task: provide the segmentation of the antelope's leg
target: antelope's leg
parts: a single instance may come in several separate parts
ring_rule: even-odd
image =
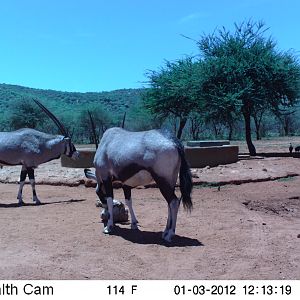
[[[104,228],[103,232],[107,234],[111,233],[112,232],[113,224],[114,224],[113,219],[113,190],[112,183],[110,178],[107,178],[109,179],[103,181],[104,188],[105,192],[105,198],[107,202],[108,214],[109,212],[108,220],[106,225]]]
[[[171,219],[169,224],[167,223],[166,231],[168,227],[168,231],[167,232],[165,231],[166,235],[165,233],[164,239],[169,242],[171,242],[172,238],[175,234],[177,218],[178,211],[180,203],[179,199],[178,198],[174,198],[168,205],[169,209],[169,215]],[[168,219],[169,221],[169,218]]]
[[[18,204],[20,205],[24,204],[22,195],[23,189],[27,175],[28,171],[27,173],[27,168],[24,166],[23,165],[21,171],[20,175],[20,179],[19,188],[17,199],[18,199]]]
[[[136,218],[132,205],[131,191],[131,187],[125,185],[124,187],[123,185],[123,190],[125,199],[125,203],[127,206],[129,210],[131,218],[131,229],[138,229],[137,223],[138,225],[138,220]]]
[[[41,203],[37,196],[35,186],[35,182],[34,169],[32,168],[27,168],[28,172],[28,175],[32,189],[33,197],[33,202],[35,202],[35,204],[41,204]]]
[[[166,200],[168,204],[168,217],[166,227],[162,235],[162,238],[168,242],[171,242],[172,238],[175,234],[177,215],[180,202],[178,198],[176,197],[175,192],[175,184],[171,183],[169,183],[173,181],[158,176],[154,173],[153,172],[152,176],[156,182],[160,190],[160,191]]]
[[[162,237],[164,240],[166,236],[167,236],[172,225],[172,216],[170,206],[168,203],[168,215],[166,227],[162,235]]]
[[[106,198],[105,200],[105,195],[102,189],[103,188],[103,184],[102,183],[98,183],[96,189],[96,193],[98,197],[97,201],[96,202],[96,206],[99,207],[107,207]]]

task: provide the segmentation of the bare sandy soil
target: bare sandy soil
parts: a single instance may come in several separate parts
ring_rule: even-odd
[[[161,234],[164,229],[167,217],[167,204],[156,188],[140,188],[133,191],[134,206],[139,222],[139,231],[132,231],[129,224],[117,224],[113,235],[108,236],[102,233],[103,225],[100,221],[100,209],[95,207],[96,196],[94,188],[85,188],[82,170],[61,168],[58,161],[47,163],[36,170],[37,181],[44,184],[37,185],[37,193],[44,205],[36,206],[32,204],[30,185],[24,187],[24,200],[28,204],[20,208],[16,204],[17,184],[3,182],[17,182],[20,168],[13,167],[0,169],[0,266],[0,279],[300,279],[300,158],[266,158],[262,159],[243,160],[230,165],[192,170],[195,186],[193,192],[194,209],[190,215],[181,208],[178,216],[177,231],[173,243],[169,244],[162,241]],[[122,190],[115,190],[115,199],[123,199]],[[76,186],[57,186],[63,184]]]

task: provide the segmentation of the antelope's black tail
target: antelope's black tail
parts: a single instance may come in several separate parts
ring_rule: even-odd
[[[177,139],[174,140],[181,160],[181,164],[179,173],[180,185],[180,189],[182,197],[181,197],[183,204],[184,208],[189,211],[191,211],[193,207],[192,198],[191,200],[191,195],[193,187],[192,177],[191,173],[190,168],[186,159],[185,154],[184,147],[182,143]]]

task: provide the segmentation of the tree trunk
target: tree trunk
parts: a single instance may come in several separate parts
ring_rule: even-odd
[[[169,119],[172,129],[172,131],[174,134],[174,136],[177,132],[177,117],[175,116],[171,116]]]
[[[257,126],[256,128],[256,140],[261,140],[260,131],[260,130]]]
[[[199,122],[195,119],[197,118],[190,118],[190,124],[191,124],[190,128],[190,132],[192,136],[193,141],[194,140],[198,140],[199,138]]]
[[[233,130],[233,126],[231,122],[228,122],[229,131],[228,134],[228,139],[229,141],[232,140]]]
[[[252,142],[251,135],[251,122],[250,113],[248,112],[244,112],[243,115],[244,115],[245,125],[245,130],[246,140],[249,152],[251,156],[256,156],[256,151],[255,147]]]
[[[181,138],[183,130],[186,124],[187,120],[186,118],[180,118],[179,129],[178,127],[177,138],[179,139]]]
[[[260,132],[261,118],[259,120],[257,116],[254,116],[255,129],[256,135],[256,140],[260,140],[261,139]]]
[[[288,116],[287,116],[285,117],[284,118],[283,122],[284,136],[289,136],[290,132],[290,121]]]
[[[214,132],[215,138],[216,140],[218,137],[218,131],[217,126],[213,121],[212,124]]]

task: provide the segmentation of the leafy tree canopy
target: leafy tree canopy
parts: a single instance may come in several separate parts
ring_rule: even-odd
[[[153,113],[161,116],[165,118],[172,115],[178,117],[180,121],[179,129],[177,135],[180,138],[189,115],[196,107],[199,102],[199,94],[198,92],[199,86],[198,82],[201,77],[198,73],[202,70],[198,67],[198,63],[194,62],[194,59],[190,57],[186,57],[186,58],[178,60],[174,62],[166,61],[165,66],[158,71],[151,71],[147,74],[149,79],[150,89],[147,90],[144,96],[145,107]]]
[[[223,28],[212,34],[202,36],[198,43],[203,63],[202,66],[205,70],[202,74],[204,75],[202,88],[203,96],[205,97],[208,109],[216,115],[224,115],[224,111],[229,115],[236,115],[240,113],[244,116],[246,133],[246,139],[250,154],[255,155],[256,151],[251,139],[251,135],[250,118],[257,109],[267,108],[277,112],[284,107],[291,106],[295,104],[299,97],[300,68],[297,60],[292,52],[281,52],[276,49],[276,43],[270,38],[264,36],[266,29],[264,23],[248,21],[239,25],[235,24],[235,30],[233,33]]]
[[[25,100],[24,99],[18,101],[11,106],[10,113],[10,128],[16,130],[16,129],[25,128],[31,128],[35,129],[36,128],[40,125],[48,118],[36,105],[33,101]]]

